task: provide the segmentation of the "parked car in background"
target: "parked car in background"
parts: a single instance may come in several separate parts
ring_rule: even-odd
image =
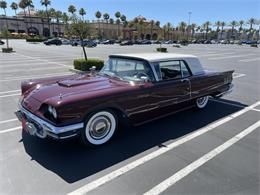
[[[22,82],[21,87],[22,98],[18,105],[19,109],[16,113],[19,120],[22,121],[22,128],[31,135],[42,138],[51,137],[55,139],[63,139],[78,136],[82,141],[86,145],[96,146],[104,144],[110,140],[118,129],[119,123],[129,123],[133,125],[139,125],[168,115],[172,113],[193,107],[200,109],[205,108],[209,100],[209,97],[218,98],[232,91],[233,87],[232,80],[232,75],[233,71],[225,71],[221,72],[204,70],[199,60],[196,56],[190,55],[167,53],[139,53],[135,54],[124,54],[110,55],[108,60],[101,71],[97,73],[92,72],[84,74],[79,74],[38,79],[32,79]]]
[[[131,45],[133,45],[133,41],[129,40],[125,40],[127,41],[123,41],[119,44],[122,46]]]
[[[152,44],[161,44],[161,41],[157,40],[152,40],[152,42],[151,40]]]
[[[142,40],[141,44],[148,45],[152,44],[153,43],[149,40]]]
[[[252,44],[257,44],[257,41],[255,40],[247,40],[246,43],[247,44],[251,45]]]
[[[0,45],[4,45],[6,43],[4,41],[0,40]]]
[[[52,38],[54,39],[49,39],[45,41],[44,42],[45,45],[62,45],[62,41],[61,40],[57,38]]]
[[[221,39],[220,44],[229,44],[231,42],[228,40],[222,40]]]
[[[71,40],[71,45],[74,46],[81,46],[92,47],[96,47],[97,45],[97,43],[92,40],[88,40],[86,39],[82,41],[77,39],[72,41]]]
[[[62,43],[62,45],[70,45],[71,43],[71,41],[67,39],[61,38],[63,39],[60,39]]]
[[[107,40],[100,42],[100,44],[109,45],[110,44],[114,44],[116,42],[113,40]]]

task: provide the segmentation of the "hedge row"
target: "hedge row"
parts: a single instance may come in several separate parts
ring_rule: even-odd
[[[167,48],[157,48],[158,53],[159,52],[163,52],[166,53],[167,52]]]
[[[28,38],[27,37],[26,42],[42,42],[46,40],[45,38]]]
[[[95,66],[96,68],[96,70],[101,70],[104,65],[104,61],[103,60],[95,59],[88,59],[87,61],[84,59],[75,59],[73,65],[74,63],[74,68],[77,70],[85,71],[89,71],[91,67]]]
[[[2,52],[4,53],[8,53],[13,52],[13,48],[2,48]]]

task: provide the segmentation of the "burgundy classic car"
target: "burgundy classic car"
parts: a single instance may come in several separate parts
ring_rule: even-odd
[[[144,123],[194,106],[202,110],[208,103],[209,97],[218,98],[232,91],[233,86],[232,81],[232,75],[233,71],[220,72],[204,70],[196,56],[189,55],[154,53],[144,53],[142,54],[126,54],[110,55],[102,70],[98,72],[93,71],[85,74],[78,74],[48,78],[36,79],[25,81],[21,83],[22,97],[19,103],[19,110],[15,113],[21,122],[23,129],[31,134],[41,138],[51,137],[58,139],[63,139],[75,136],[79,136],[85,145],[100,145],[109,141],[115,133],[118,128],[120,122],[127,122],[133,125],[139,125]]]

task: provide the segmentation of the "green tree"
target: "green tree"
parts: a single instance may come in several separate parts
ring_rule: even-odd
[[[9,48],[9,44],[8,33],[8,24],[6,16],[6,11],[7,5],[6,1],[2,0],[0,2],[0,8],[4,10],[4,13],[6,25],[6,29],[3,31],[7,31],[4,33],[6,36],[6,40],[7,48]]]
[[[249,30],[249,37],[247,38],[252,38],[253,36],[253,25],[255,25],[257,21],[255,18],[251,18],[247,21],[247,25],[248,23],[250,25]]]
[[[102,17],[102,13],[99,11],[98,10],[95,14],[96,19],[97,17],[98,25],[98,33],[99,39],[101,37],[100,28],[100,18]]]
[[[116,19],[117,18],[116,22],[118,27],[117,32],[117,40],[119,38],[120,34],[120,28],[119,30],[120,24],[120,20],[121,14],[118,10],[115,14]]]
[[[59,37],[61,33],[60,32],[60,21],[62,18],[62,12],[58,10],[59,11],[55,11],[54,14],[54,16],[56,20],[56,22],[58,26],[58,35]]]
[[[182,33],[183,38],[187,27],[187,24],[186,23],[182,21],[182,22],[179,23],[179,29]]]
[[[49,31],[48,33],[50,36],[50,20],[49,16],[48,7],[49,6],[51,5],[51,1],[49,0],[41,0],[41,5],[44,6],[45,6],[46,14],[48,22],[48,27]]]
[[[220,30],[221,22],[222,21],[218,21],[216,22],[215,23],[216,28],[217,26],[216,31],[216,38],[218,38],[218,34]]]
[[[21,8],[23,10],[25,19],[27,18],[26,9],[26,5],[24,1],[25,0],[20,0],[20,2],[18,4],[19,8]],[[27,34],[28,32],[28,24],[29,23],[25,22],[26,28]]]
[[[206,37],[204,38],[208,39],[208,34],[210,29],[210,25],[211,25],[210,21],[206,21],[203,25],[204,29],[206,33]]]
[[[14,10],[16,18],[17,18],[17,14],[18,4],[14,2],[12,2],[10,6],[12,10]],[[16,20],[17,32],[19,32],[19,25],[18,20]]]
[[[223,38],[224,26],[225,28],[226,24],[225,22],[221,22],[220,27],[221,25],[221,40]]]
[[[109,21],[110,24],[114,24],[114,19],[112,18],[110,18]]]
[[[68,8],[68,12],[72,14],[73,15],[76,11],[76,7],[74,5],[70,5]]]
[[[152,20],[150,22],[150,28],[151,40],[153,36],[153,30],[155,22],[156,21]]]
[[[192,36],[192,40],[194,38],[195,30],[197,26],[195,23],[192,23],[191,26]]]
[[[84,15],[86,15],[86,10],[85,12],[84,8],[80,8],[79,13],[80,16],[81,14],[83,21],[84,19]]]
[[[231,30],[231,35],[234,40],[234,31],[236,26],[238,26],[238,25],[237,21],[232,21],[230,22]]]
[[[108,30],[108,23],[110,16],[108,13],[104,13],[103,16],[104,20],[106,21],[107,27],[107,32]]]
[[[30,26],[32,27],[31,14],[31,9],[35,7],[34,6],[32,0],[21,0],[25,2],[24,3],[27,9],[28,9],[29,19]]]
[[[81,20],[83,19],[73,19],[71,24],[70,26],[70,30],[72,35],[77,37],[81,40],[82,44],[81,44],[83,51],[85,60],[87,61],[87,55],[83,42],[84,39],[88,38],[88,37],[91,33],[91,28],[89,24],[90,23],[86,23],[88,22]]]

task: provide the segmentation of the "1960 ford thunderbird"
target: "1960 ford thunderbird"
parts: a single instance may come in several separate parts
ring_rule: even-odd
[[[58,139],[63,139],[79,135],[85,145],[100,145],[109,141],[115,133],[118,127],[120,122],[126,122],[137,125],[162,117],[169,114],[195,106],[199,109],[203,109],[208,103],[209,97],[218,98],[232,91],[233,86],[232,81],[232,75],[233,71],[220,72],[204,70],[196,56],[189,55],[153,53],[144,53],[142,54],[126,54],[110,55],[102,70],[98,72],[93,71],[85,74],[78,74],[40,79],[35,79],[22,82],[21,86],[22,96],[19,105],[19,110],[15,113],[22,123],[23,129],[31,134],[43,138],[50,137]]]

